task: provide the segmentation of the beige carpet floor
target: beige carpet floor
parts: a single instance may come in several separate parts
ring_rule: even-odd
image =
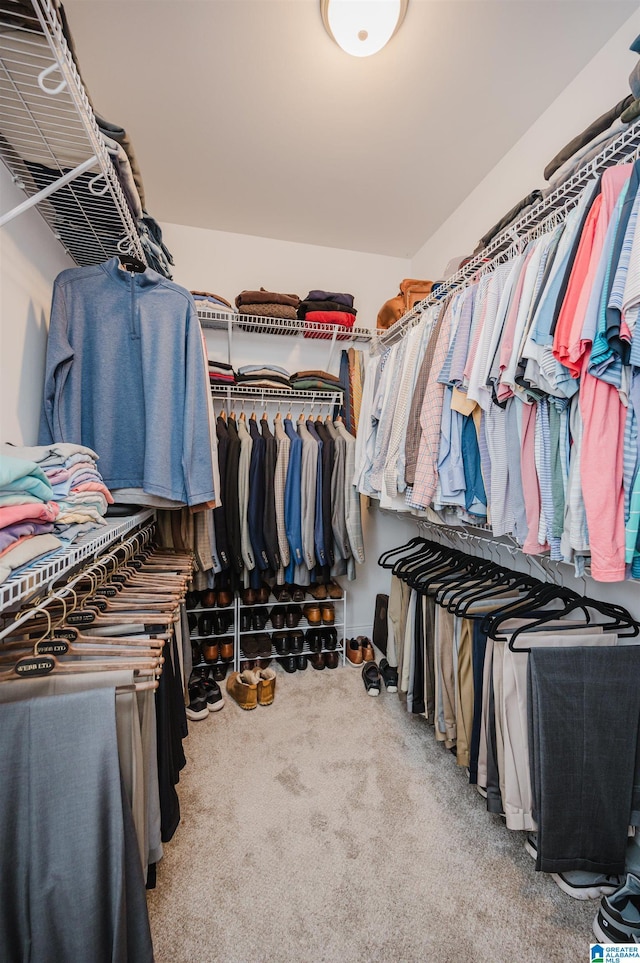
[[[275,704],[245,712],[226,697],[225,709],[191,725],[185,744],[188,762],[179,785],[182,821],[159,866],[157,889],[148,895],[156,963],[436,963],[577,963],[588,960],[595,901],[578,902],[561,892],[549,876],[535,872],[533,859],[524,851],[523,835],[506,830],[502,818],[487,814],[484,801],[469,784],[451,754],[438,745],[424,719],[408,715],[396,696],[383,692],[377,700],[366,695],[358,670],[348,666],[333,671],[308,669],[290,676],[279,668]]]

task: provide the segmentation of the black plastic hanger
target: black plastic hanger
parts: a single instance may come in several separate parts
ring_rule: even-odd
[[[147,269],[147,265],[141,260],[133,255],[126,254],[128,255],[119,255],[120,264],[129,271],[136,273],[142,273]]]

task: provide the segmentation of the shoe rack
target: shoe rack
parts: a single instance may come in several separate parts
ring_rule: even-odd
[[[347,620],[347,596],[343,589],[342,598],[318,602],[307,594],[304,600],[298,603],[280,602],[273,598],[264,604],[246,605],[238,598],[236,661],[236,670],[241,671],[249,664],[267,659],[284,664],[293,657],[305,656],[311,670],[311,656],[329,656],[329,661],[334,661],[337,654],[337,664],[330,666],[345,665],[346,657],[345,627]],[[299,608],[300,614],[296,624],[286,621],[286,612]],[[320,611],[320,619],[309,618],[312,614],[306,606],[317,607]],[[322,619],[323,609],[329,608],[333,614],[333,621]],[[285,615],[284,626],[278,620],[274,626],[273,619],[284,611]],[[262,643],[256,646],[256,639]]]
[[[189,621],[190,637],[193,649],[197,645],[201,658],[193,660],[193,668],[200,666],[227,668],[219,681],[223,679],[229,669],[233,670],[236,663],[238,647],[237,640],[238,612],[238,598],[233,599],[230,605],[202,605],[202,599],[209,593],[191,591],[187,596],[187,617]],[[203,632],[208,627],[204,620],[210,620],[211,633]]]

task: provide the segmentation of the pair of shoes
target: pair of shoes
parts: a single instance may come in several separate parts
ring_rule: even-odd
[[[311,653],[308,657],[313,668],[320,670],[325,668],[334,669],[338,667],[340,663],[340,654],[336,651],[327,651],[325,652]]]
[[[287,586],[288,590],[290,596],[289,601],[293,601],[295,603],[300,603],[304,601],[306,593],[304,588],[295,584],[291,584]]]
[[[189,704],[186,708],[186,717],[194,722],[208,717],[209,712],[218,711],[224,707],[224,702],[220,688],[217,681],[206,667],[192,671],[188,684]]]
[[[269,610],[263,606],[258,606],[252,609],[240,611],[239,619],[240,631],[243,632],[252,630],[263,631],[269,618]]]
[[[218,662],[214,665],[209,667],[212,678],[218,683],[225,680],[230,664],[229,662]]]
[[[228,613],[214,613],[212,614],[207,612],[200,616],[197,623],[199,635],[205,637],[213,635],[223,635],[228,632],[233,622],[233,615]]]
[[[302,630],[275,632],[272,639],[277,654],[282,656],[293,654],[298,654],[302,652],[304,641],[304,635]]]
[[[208,589],[200,592],[200,603],[202,607],[208,608],[212,608],[216,607],[217,603],[217,592],[212,589]]]
[[[270,611],[269,616],[273,629],[280,630],[284,628],[286,617],[286,607],[281,604],[272,607]]]
[[[271,590],[267,583],[263,582],[258,590],[250,587],[243,589],[241,594],[242,604],[250,606],[253,605],[264,605],[268,602],[271,592]]]
[[[301,653],[294,655],[289,655],[279,659],[278,660],[286,672],[291,674],[298,670],[302,671],[306,669],[308,664],[308,655]]]
[[[362,677],[367,695],[376,697],[380,695],[382,681],[378,666],[374,661],[369,661],[364,663],[362,670]]]
[[[598,912],[593,922],[593,931],[598,941],[603,943],[626,944],[640,943],[640,879],[629,872],[626,877],[626,882],[611,895],[603,895]]]
[[[204,639],[200,641],[200,648],[202,655],[202,659],[207,663],[213,663],[220,659],[224,662],[229,662],[233,660],[234,652],[233,636],[224,636],[219,638],[215,637]]]
[[[241,672],[235,672],[230,675],[226,684],[227,691],[240,707],[247,710],[255,708],[259,705],[269,705],[273,703],[275,697],[276,675],[275,671],[269,668],[254,670],[246,669]]]
[[[364,636],[360,636],[355,639],[348,639],[346,653],[347,659],[353,666],[359,666],[366,662],[375,662],[375,652],[372,645],[371,640]]]
[[[327,584],[327,593],[329,598],[333,600],[341,599],[343,596],[343,590],[341,586],[336,582],[334,580],[330,580]]]
[[[335,628],[309,628],[305,635],[305,639],[309,647],[310,652],[316,653],[320,652],[324,649],[333,650],[337,649],[337,632]]]
[[[247,635],[241,638],[240,646],[243,654],[249,657],[269,658],[272,654],[271,637],[266,633],[259,633],[255,635]]]
[[[316,603],[308,603],[303,606],[302,613],[305,617],[310,625],[317,625],[321,622],[326,625],[333,625],[335,621],[335,610],[333,604],[329,602],[323,602],[322,604]]]

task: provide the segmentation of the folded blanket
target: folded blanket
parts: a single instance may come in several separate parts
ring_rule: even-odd
[[[354,302],[354,296],[348,293],[343,293],[329,292],[321,290],[313,290],[308,293],[306,301],[332,301],[349,308],[353,308]]]
[[[557,170],[579,150],[593,140],[596,136],[609,128],[612,124],[634,100],[634,96],[630,94],[595,120],[586,128],[559,151],[544,169],[544,180],[549,180]]]
[[[297,311],[299,319],[304,319],[310,311],[317,312],[323,311],[326,312],[335,312],[346,313],[346,306],[338,302],[332,300],[316,301],[305,299],[298,307]],[[357,309],[350,307],[348,312],[354,316],[357,315]]]
[[[240,314],[249,316],[293,320],[297,320],[296,308],[294,306],[277,303],[256,303],[239,306]]]
[[[309,323],[326,324],[338,325],[344,327],[353,327],[355,320],[355,314],[341,311],[309,311],[306,316],[305,320]]]
[[[294,294],[285,294],[266,291],[263,287],[258,291],[244,290],[235,299],[236,306],[257,304],[255,305],[261,305],[268,304],[285,305],[297,308],[300,301],[299,297]]]

